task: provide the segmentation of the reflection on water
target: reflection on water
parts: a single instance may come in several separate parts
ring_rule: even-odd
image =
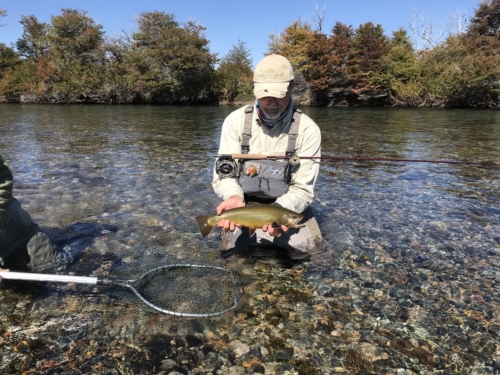
[[[73,284],[63,285],[6,281],[0,286],[0,373],[142,373],[221,374],[260,373],[274,374],[445,373],[493,373],[500,370],[500,239],[499,168],[458,165],[374,162],[322,162],[314,208],[329,248],[306,263],[284,264],[278,254],[263,249],[222,258],[217,250],[218,234],[214,232],[202,240],[194,216],[213,212],[219,201],[210,186],[213,157],[217,150],[221,124],[231,107],[97,106],[47,106],[3,104],[0,108],[0,149],[15,175],[14,193],[27,211],[55,238],[57,244],[72,251],[76,261],[62,273],[111,275],[123,265],[140,264],[143,269],[175,261],[220,265],[238,271],[247,287],[246,296],[236,311],[216,319],[181,319],[149,312],[131,295]],[[339,156],[484,161],[500,161],[500,112],[494,111],[398,109],[307,108],[303,109],[321,126],[323,154]]]

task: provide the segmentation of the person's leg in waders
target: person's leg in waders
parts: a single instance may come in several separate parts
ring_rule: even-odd
[[[311,207],[309,207],[303,212],[304,218],[301,223],[305,225],[304,227],[299,229],[291,228],[286,233],[282,232],[281,236],[271,236],[266,232],[260,230],[258,234],[257,243],[262,244],[270,244],[287,250],[290,258],[295,260],[306,259],[315,254],[322,251],[323,245],[323,241],[319,226],[315,218]]]
[[[42,232],[40,228],[32,219],[28,213],[24,210],[16,199],[12,197],[9,207],[6,211],[0,232],[0,266],[13,269],[27,269],[33,271],[39,271],[59,266],[65,263],[67,258],[52,242],[46,233]]]
[[[65,263],[69,260],[66,255],[56,248],[48,236],[40,230],[40,227],[35,223],[27,212],[23,210],[18,200],[12,197],[13,176],[10,170],[0,155],[0,267],[16,269],[28,269],[33,271],[37,271],[58,266]]]

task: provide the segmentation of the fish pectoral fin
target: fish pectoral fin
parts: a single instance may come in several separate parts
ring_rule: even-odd
[[[307,225],[303,224],[294,224],[296,225],[289,227],[292,228],[303,228]]]
[[[281,226],[281,225],[275,222],[274,221],[271,225],[271,227],[276,228],[280,228]]]
[[[257,228],[249,228],[249,234],[251,238],[255,233],[256,229]]]

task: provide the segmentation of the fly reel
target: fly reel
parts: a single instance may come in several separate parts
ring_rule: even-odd
[[[220,178],[231,178],[236,176],[238,170],[238,166],[237,162],[233,159],[229,157],[219,157],[221,158],[217,159],[215,169],[216,167],[216,172]]]

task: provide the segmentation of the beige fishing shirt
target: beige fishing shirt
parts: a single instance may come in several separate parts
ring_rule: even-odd
[[[314,187],[318,176],[320,159],[300,159],[300,167],[293,177],[287,192],[275,201],[285,208],[298,212],[303,212],[311,203],[314,197]],[[285,155],[288,143],[288,133],[291,123],[279,123],[271,129],[259,124],[256,110],[254,107],[252,123],[252,136],[250,140],[250,154]],[[240,154],[245,117],[245,106],[229,114],[223,123],[218,154]],[[298,156],[321,156],[321,132],[315,122],[302,112],[300,119],[296,148]],[[214,170],[214,175],[212,183],[215,192],[223,201],[232,196],[239,196],[243,198],[243,190],[236,178],[220,178]]]

